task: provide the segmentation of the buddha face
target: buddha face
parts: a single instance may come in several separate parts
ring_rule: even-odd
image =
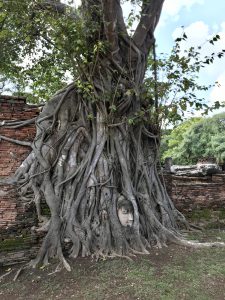
[[[129,226],[131,227],[133,224],[133,212],[127,210],[126,208],[122,207],[119,209],[118,210],[118,217],[120,221],[121,225],[126,227]]]
[[[118,215],[119,220],[122,226],[127,227],[131,227],[133,224],[134,219],[133,212],[133,207],[131,202],[123,198],[122,201],[118,201],[117,209]]]

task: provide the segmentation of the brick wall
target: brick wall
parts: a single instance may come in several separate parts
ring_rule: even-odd
[[[25,210],[25,205],[19,199],[17,190],[15,186],[7,185],[0,185],[0,229],[9,227],[15,224],[18,226],[17,217],[21,215]],[[1,96],[0,94],[0,124],[7,122],[25,121],[33,118],[37,116],[39,112],[37,108],[27,105],[25,97]],[[5,178],[13,174],[30,152],[30,148],[0,139],[0,179]],[[35,135],[35,127],[33,123],[20,128],[13,128],[0,127],[0,135],[11,138],[23,141],[32,141]]]
[[[198,177],[181,176],[169,175],[164,175],[164,179],[167,189],[168,193],[171,197],[176,207],[185,214],[191,211],[202,209],[213,209],[211,210],[224,209],[225,207],[225,173],[220,174],[215,174],[210,176]]]
[[[4,122],[19,121],[24,120],[28,120],[37,116],[40,111],[36,108],[35,108],[26,104],[26,99],[23,97],[1,96],[0,94],[0,124]],[[11,175],[18,167],[31,150],[28,147],[20,146],[10,142],[1,140],[0,143],[0,178]],[[5,128],[0,126],[0,135],[19,140],[24,141],[32,141],[34,137],[35,133],[35,129],[34,125],[28,125],[18,129]]]
[[[32,238],[30,228],[35,222],[35,211],[33,205],[27,205],[19,196],[16,185],[0,184],[0,250],[1,254],[0,259],[0,265],[1,263],[3,253],[7,252],[10,258],[10,247],[13,248],[19,245],[18,241],[22,239],[27,240],[19,248],[29,247]],[[35,135],[35,128],[34,124],[25,126],[20,128],[10,128],[2,127],[1,125],[6,122],[11,122],[24,121],[36,117],[39,113],[39,109],[26,104],[26,99],[22,97],[4,96],[0,95],[0,135],[11,138],[23,141],[32,141]],[[4,179],[14,174],[15,171],[30,152],[30,148],[12,143],[4,140],[0,138],[0,179]],[[19,257],[23,256],[21,253]]]

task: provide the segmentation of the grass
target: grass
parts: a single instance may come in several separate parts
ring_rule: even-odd
[[[210,221],[212,216],[212,210],[206,208],[204,209],[198,210],[196,209],[188,214],[188,218],[192,221],[196,221],[197,219],[197,221],[201,220]]]
[[[29,237],[24,237],[18,236],[20,237],[9,238],[2,241],[0,241],[0,251],[6,251],[15,250],[20,249],[18,250],[30,248],[31,240],[32,239],[28,236]]]
[[[59,273],[48,275],[55,269],[56,263],[45,269],[33,270],[21,275],[18,280],[14,283],[8,278],[1,282],[0,299],[44,299],[78,299],[91,300],[121,299],[130,300],[134,299],[173,300],[179,299],[192,300],[225,299],[225,253],[224,249],[216,248],[197,250],[184,248],[172,245],[167,248],[159,249],[153,249],[149,256],[140,256],[131,261],[124,259],[103,260],[96,262],[90,259],[79,259],[74,262],[72,270],[70,273],[63,270]],[[212,230],[191,234],[189,238],[202,241],[209,240],[225,240],[225,231]]]
[[[212,210],[212,209],[205,208],[203,209],[195,209],[187,214],[187,218],[190,222],[208,230],[212,229],[216,229],[220,230],[221,229],[225,230],[225,209]]]
[[[156,299],[168,300],[177,299],[212,299],[214,293],[217,294],[217,290],[209,290],[205,289],[205,283],[214,285],[218,278],[223,278],[225,274],[225,254],[221,255],[222,249],[210,249],[208,250],[195,251],[184,256],[179,253],[169,260],[165,261],[165,264],[158,267],[155,265],[153,266],[151,260],[142,257],[133,262],[117,261],[101,262],[98,268],[97,275],[99,283],[92,288],[86,281],[86,289],[83,295],[85,299],[110,299],[110,295],[115,299],[119,299],[123,296],[129,299]],[[113,280],[109,280],[113,276]],[[225,288],[224,295],[225,297]]]

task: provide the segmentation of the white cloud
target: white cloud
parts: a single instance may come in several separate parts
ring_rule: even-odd
[[[188,43],[191,46],[197,46],[201,44],[206,41],[209,36],[209,26],[202,21],[198,21],[189,25],[188,27],[184,28],[185,33],[187,34],[188,38],[187,42],[185,42],[185,47]],[[182,35],[183,29],[181,28],[176,28],[172,34],[173,39],[175,39],[180,36]]]
[[[216,101],[220,101],[221,102],[225,101],[225,70],[224,72],[220,74],[216,81],[217,81],[219,85],[214,87],[211,92],[210,97],[210,104],[212,104]]]
[[[182,9],[185,9],[190,10],[193,6],[197,4],[199,5],[203,5],[205,1],[206,0],[165,0],[163,7],[162,14],[162,15],[160,19],[158,27],[161,27],[165,25],[168,18],[171,23],[171,18],[173,21],[177,21],[180,17],[180,14],[179,14]]]
[[[218,80],[221,84],[220,87],[214,87],[210,95],[209,104],[209,106],[213,106],[213,104],[217,101],[224,105],[225,103],[225,72],[224,74],[220,74],[222,75],[218,78]],[[225,112],[225,108],[223,107],[220,108],[215,110],[208,114],[210,115],[214,115],[219,113],[223,113]]]
[[[184,31],[188,37],[188,39],[181,43],[181,50],[190,49],[188,48],[193,47],[202,46],[202,49],[198,51],[201,53],[201,60],[206,56],[208,56],[212,53],[217,53],[221,51],[221,50],[225,48],[225,22],[222,23],[216,28],[220,31],[214,31],[215,25],[211,28],[205,23],[202,21],[198,21],[189,25],[188,27],[184,28]],[[219,59],[216,58],[213,64],[205,67],[202,71],[200,76],[208,77],[210,76],[216,78],[220,77],[222,65],[225,65],[225,57]],[[173,40],[182,35],[183,29],[180,28],[176,28],[172,34]],[[219,34],[220,40],[213,45],[206,41],[211,39],[215,34]]]

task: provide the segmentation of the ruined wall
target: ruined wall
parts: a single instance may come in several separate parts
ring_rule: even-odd
[[[35,128],[34,124],[25,126],[21,128],[6,128],[1,126],[5,122],[10,122],[16,125],[16,121],[23,121],[31,119],[37,116],[40,110],[26,104],[26,100],[24,97],[2,96],[0,94],[0,134],[7,137],[23,141],[32,141],[35,135]],[[30,151],[30,148],[22,146],[6,141],[1,140],[0,145],[0,177],[4,176],[8,176],[12,174],[26,157]]]
[[[30,249],[31,244],[33,244],[36,238],[32,236],[30,228],[36,223],[35,214],[35,210],[33,205],[28,205],[19,195],[16,185],[0,184],[0,266],[3,260],[6,263],[12,260],[23,261],[26,255],[23,249]],[[0,179],[5,179],[13,174],[30,152],[30,148],[25,146],[17,145],[9,141],[4,140],[1,136],[24,141],[32,141],[35,135],[35,128],[34,124],[25,126],[20,128],[3,127],[1,126],[7,122],[12,123],[15,127],[18,121],[23,121],[31,119],[37,116],[40,110],[26,104],[26,99],[22,97],[4,96],[0,95]],[[15,253],[10,251],[16,249],[20,251]]]
[[[164,175],[164,178],[168,193],[171,197],[176,207],[185,214],[192,211],[202,209],[209,209],[216,210],[225,208],[225,173],[220,174],[215,174],[210,176],[196,177],[182,176],[168,175]]]

